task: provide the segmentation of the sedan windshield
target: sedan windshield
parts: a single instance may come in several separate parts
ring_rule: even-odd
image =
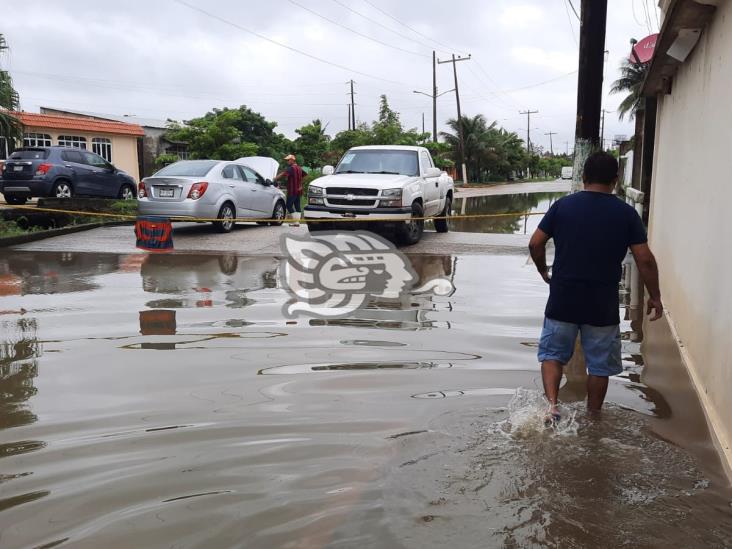
[[[163,168],[154,174],[154,176],[178,176],[201,177],[207,174],[219,161],[213,160],[193,160],[191,161],[182,161],[176,162]]]
[[[345,154],[335,171],[336,174],[353,173],[384,174],[415,176],[419,174],[418,155],[416,151],[402,150],[388,150],[372,149],[370,150],[351,150]]]

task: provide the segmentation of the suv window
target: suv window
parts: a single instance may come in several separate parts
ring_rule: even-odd
[[[222,172],[222,177],[225,179],[230,179],[242,181],[243,179],[242,175],[235,165],[231,164],[225,166]]]
[[[13,152],[10,156],[10,160],[25,160],[46,159],[49,155],[49,151],[46,149],[23,149]]]
[[[421,154],[421,163],[422,173],[425,174],[428,169],[432,167],[433,167],[430,156],[425,152],[423,151]]]
[[[64,161],[77,163],[80,164],[84,164],[85,162],[80,152],[76,151],[67,150],[62,152],[61,156]]]
[[[88,165],[99,168],[107,168],[108,164],[103,158],[95,154],[87,152],[81,152],[84,163]]]

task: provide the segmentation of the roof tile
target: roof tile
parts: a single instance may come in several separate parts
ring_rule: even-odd
[[[19,119],[25,126],[43,128],[80,131],[123,135],[140,136],[144,136],[144,131],[142,127],[136,124],[113,121],[94,120],[76,117],[72,117],[24,112],[16,112],[12,114]]]

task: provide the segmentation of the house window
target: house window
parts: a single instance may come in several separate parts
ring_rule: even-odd
[[[174,144],[166,148],[165,153],[175,155],[177,156],[179,160],[185,160],[189,159],[189,153],[186,145],[182,144]]]
[[[111,162],[112,158],[111,140],[106,138],[98,138],[96,137],[92,139],[92,151],[105,159],[106,161]]]
[[[68,147],[78,148],[86,150],[87,146],[87,142],[85,137],[77,136],[65,135],[61,135],[58,139],[58,145]]]
[[[25,133],[23,137],[23,147],[43,147],[52,145],[51,136],[47,134],[37,133]]]

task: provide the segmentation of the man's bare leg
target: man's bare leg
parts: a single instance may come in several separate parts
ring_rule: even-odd
[[[550,413],[554,414],[559,412],[557,405],[559,388],[563,373],[562,363],[555,360],[547,360],[542,362],[542,377],[545,395],[551,406]]]
[[[587,385],[588,396],[587,405],[588,411],[592,414],[599,414],[607,392],[608,386],[608,377],[590,375],[588,376]]]

